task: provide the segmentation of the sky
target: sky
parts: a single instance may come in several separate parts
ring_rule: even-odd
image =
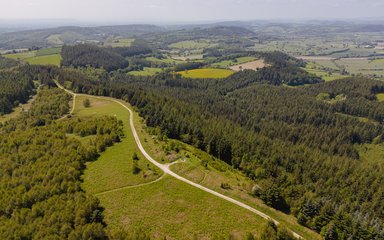
[[[66,19],[88,22],[192,22],[236,20],[281,19],[345,19],[368,18],[384,18],[384,0],[0,0],[0,20],[53,19]]]

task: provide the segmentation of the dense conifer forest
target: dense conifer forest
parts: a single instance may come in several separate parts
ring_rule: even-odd
[[[1,84],[0,93],[0,115],[10,113],[13,107],[19,106],[19,103],[23,103],[27,102],[34,90],[34,86],[33,79],[26,73],[19,70],[4,70],[0,72],[0,86]]]

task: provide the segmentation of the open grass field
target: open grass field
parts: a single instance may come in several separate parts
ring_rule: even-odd
[[[144,67],[143,71],[132,71],[128,73],[128,74],[136,76],[152,76],[158,74],[156,73],[161,73],[162,69],[160,68],[154,68]]]
[[[229,234],[233,234],[238,239],[245,239],[245,234],[249,232],[256,234],[265,221],[244,209],[239,208],[230,203],[209,194],[170,177],[166,177],[155,184],[114,192],[108,195],[102,195],[98,197],[105,208],[105,213],[106,221],[111,228],[115,228],[120,227],[130,231],[137,229],[147,229],[155,239],[194,239],[228,239]]]
[[[197,69],[185,71],[177,72],[180,74],[184,77],[187,78],[225,78],[233,74],[234,72],[231,70],[223,69],[208,68],[204,69]]]
[[[140,229],[147,229],[155,239],[161,239],[165,236],[169,239],[191,239],[196,236],[200,239],[210,239],[214,237],[227,238],[230,233],[242,239],[249,231],[256,234],[265,220],[250,212],[237,206],[170,177],[166,177],[152,184],[105,193],[97,196],[105,210],[105,219],[110,229],[124,228],[129,231]],[[108,190],[141,184],[155,179],[161,175],[154,174],[157,170],[147,162],[139,152],[132,136],[128,121],[129,112],[116,103],[89,97],[77,96],[76,101],[76,108],[73,116],[84,116],[107,115],[115,116],[124,122],[124,132],[126,136],[121,143],[116,144],[103,153],[97,161],[88,164],[84,176],[83,189],[88,192],[96,194]],[[136,175],[132,174],[131,157],[134,151],[139,155],[140,168],[147,167],[146,172],[153,171],[153,176],[144,178],[142,173]],[[140,134],[145,130],[139,125],[137,129],[143,140],[143,144],[146,148],[155,141],[146,135]],[[91,107],[86,109],[82,104],[85,98],[90,99]],[[135,124],[142,124],[135,112]]]
[[[383,102],[384,100],[384,93],[381,93],[376,95],[378,101]]]
[[[266,65],[263,59],[258,59],[260,60],[257,60],[240,64],[230,67],[231,70],[235,71],[239,71],[243,69],[247,69],[256,70],[258,68],[262,68],[266,66]]]
[[[27,62],[31,64],[40,65],[51,65],[60,66],[61,58],[60,52],[60,48],[49,48],[47,49],[43,49],[36,51],[31,51],[4,55],[5,57],[23,61]]]

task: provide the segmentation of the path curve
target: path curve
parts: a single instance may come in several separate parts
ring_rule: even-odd
[[[100,193],[95,193],[94,196],[98,196],[114,192],[122,190],[134,188],[150,185],[154,183],[158,182],[164,178],[167,174],[164,172],[160,177],[152,181],[140,184],[134,185],[130,185],[113,189],[105,191],[99,192]],[[180,162],[181,161],[177,161],[167,164],[168,168],[169,167]]]
[[[170,164],[162,164],[153,159],[146,151],[142,145],[134,125],[133,117],[133,113],[131,109],[121,102],[113,98],[88,95],[84,94],[77,94],[73,92],[66,89],[57,82],[56,81],[57,86],[67,92],[74,96],[74,101],[77,96],[87,96],[114,102],[120,105],[130,112],[130,125],[135,141],[143,155],[144,155],[146,159],[159,168],[166,174],[168,174],[173,177],[190,185],[230,202],[250,211],[265,219],[273,222],[277,225],[281,224],[276,220],[264,213],[250,206],[232,198],[231,198],[213,190],[191,181],[177,174],[170,169]],[[295,232],[290,230],[295,237],[299,239],[304,239],[300,235]]]

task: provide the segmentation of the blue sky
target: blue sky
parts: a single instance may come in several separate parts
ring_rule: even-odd
[[[1,12],[0,19],[4,20],[11,19],[70,19],[82,21],[135,22],[193,22],[227,20],[246,20],[269,19],[317,19],[358,18],[377,17],[384,18],[384,0],[186,0],[66,0],[0,0],[0,6]]]

